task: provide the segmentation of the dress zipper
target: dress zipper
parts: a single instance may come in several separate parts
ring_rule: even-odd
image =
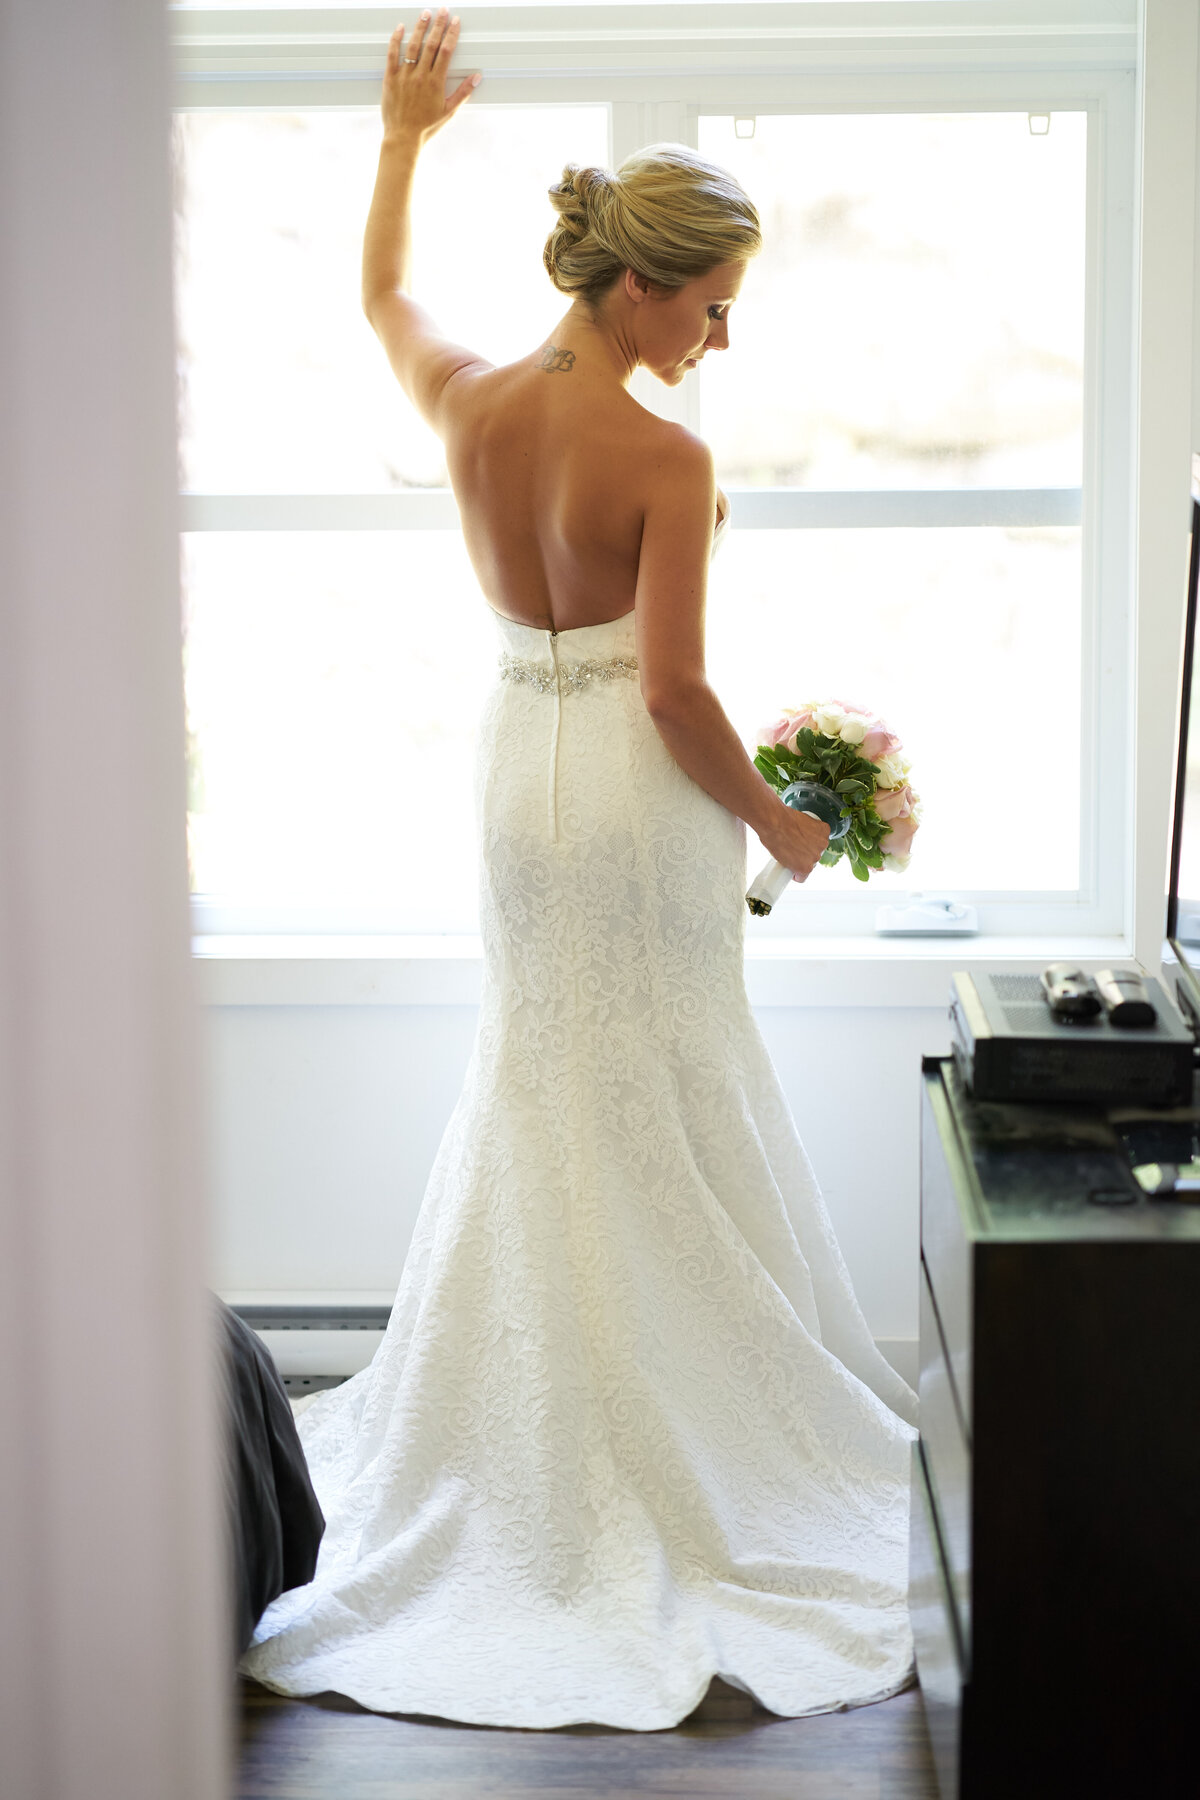
[[[550,630],[548,636],[555,677],[553,735],[550,754],[548,804],[550,842],[558,843],[557,768],[562,697],[557,645],[557,630]]]

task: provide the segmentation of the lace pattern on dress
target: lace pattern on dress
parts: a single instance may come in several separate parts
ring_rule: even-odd
[[[562,700],[568,694],[579,693],[596,681],[605,682],[637,676],[638,660],[632,653],[621,656],[560,658],[556,632],[547,633],[551,656],[551,663],[517,656],[510,652],[501,653],[499,668],[500,678],[529,686],[536,692],[554,696],[554,712],[548,773],[547,808],[550,843],[559,842],[558,789],[558,767]]]

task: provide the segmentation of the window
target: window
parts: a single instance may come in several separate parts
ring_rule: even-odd
[[[377,109],[208,109],[179,119],[181,448],[185,492],[217,497],[192,508],[211,529],[185,535],[186,674],[192,767],[189,851],[199,917],[208,928],[465,932],[477,930],[471,763],[474,722],[496,665],[494,638],[462,545],[440,443],[407,403],[359,306],[360,243],[379,150]],[[420,293],[446,331],[501,362],[524,353],[564,310],[541,267],[546,188],[568,158],[607,162],[610,123],[606,106],[470,107],[429,147],[420,172],[414,240],[431,264]],[[360,531],[353,496],[396,500]]]
[[[927,811],[909,875],[860,886],[841,868],[793,891],[756,936],[871,933],[876,907],[911,885],[972,898],[987,931],[1095,933],[1118,930],[1127,726],[1119,666],[1127,629],[1131,35],[1073,5],[1059,37],[1007,23],[1003,6],[944,4],[958,72],[938,73],[945,52],[896,0],[876,37],[839,33],[826,6],[693,7],[566,10],[549,35],[546,10],[486,9],[459,54],[485,84],[422,159],[415,222],[418,293],[449,332],[498,361],[526,352],[566,309],[541,270],[548,186],[566,160],[616,163],[641,142],[682,139],[736,172],[758,204],[767,236],[732,318],[731,347],[671,393],[647,381],[637,397],[698,427],[713,445],[735,523],[710,577],[709,651],[712,679],[745,738],[783,702],[829,692],[880,708],[904,737]],[[358,307],[358,259],[378,144],[377,71],[392,16],[278,11],[242,32],[237,15],[180,12],[179,279],[188,705],[194,757],[189,843],[200,926],[213,931],[471,932],[475,926],[470,736],[496,653],[459,537],[439,443],[411,411]]]

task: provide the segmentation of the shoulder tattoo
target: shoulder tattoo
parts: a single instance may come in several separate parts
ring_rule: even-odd
[[[544,349],[538,366],[545,372],[570,372],[576,360],[574,352],[556,347],[549,343]]]

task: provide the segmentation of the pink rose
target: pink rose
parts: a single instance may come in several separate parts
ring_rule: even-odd
[[[890,855],[901,857],[908,854],[919,822],[910,812],[893,820],[889,831],[880,842],[879,849],[885,856]]]
[[[764,728],[756,741],[772,747],[784,742],[788,748],[795,750],[796,746],[794,740],[798,732],[805,727],[811,727],[813,722],[813,708],[803,708],[796,712],[785,715],[774,724]]]
[[[893,822],[906,817],[911,813],[915,796],[910,786],[906,784],[896,789],[877,789],[873,797],[876,812],[881,819]]]
[[[901,740],[890,731],[881,719],[871,715],[871,722],[859,748],[859,754],[868,760],[874,762],[884,755],[896,754],[901,748]]]

